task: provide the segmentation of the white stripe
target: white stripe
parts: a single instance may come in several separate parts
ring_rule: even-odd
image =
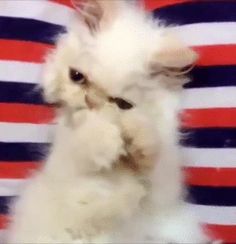
[[[1,69],[0,76],[0,81],[4,81],[19,82],[30,83],[37,84],[41,81],[42,65],[40,64],[36,64],[27,62],[7,61],[0,61],[0,71]]]
[[[5,142],[26,142],[39,143],[43,143],[50,142],[51,140],[52,133],[54,125],[37,124],[33,124],[15,123],[7,123],[1,122],[0,125],[0,141]]]
[[[27,182],[27,180],[23,179],[20,180],[16,179],[0,179],[0,196],[14,196],[19,195],[19,194],[22,190]],[[30,172],[29,173],[30,175]]]
[[[9,0],[5,1],[0,1],[0,16],[13,17],[32,19],[35,19],[55,24],[63,25],[67,26],[69,22],[70,23],[72,16],[73,18],[74,11],[73,9],[63,5],[44,0],[40,1],[24,0],[13,0],[7,1]]]
[[[199,205],[191,204],[187,204],[187,208],[189,208],[198,216],[200,221],[204,223],[212,224],[227,225],[236,225],[236,207],[232,207],[212,206]],[[0,196],[15,196],[19,194],[27,183],[29,181],[25,180],[7,180],[1,179],[0,182]]]
[[[190,209],[191,209],[196,213],[199,218],[201,222],[209,224],[228,225],[236,225],[236,207],[231,207],[213,206],[197,205],[193,204],[189,204]]]
[[[217,87],[215,88],[199,88],[187,89],[183,91],[183,96],[182,107],[185,109],[203,108],[232,107],[236,107],[236,87]]]
[[[199,220],[203,223],[211,224],[228,225],[236,225],[236,207],[232,207],[212,206],[199,205],[191,204],[187,204],[187,208],[189,208],[198,216]],[[27,183],[27,180],[0,180],[0,196],[17,196]]]
[[[208,149],[196,148],[183,148],[183,153],[186,159],[185,162],[185,166],[194,167],[209,167],[224,168],[222,167],[229,168],[236,168],[236,149],[234,148],[222,148],[216,149],[212,148]]]
[[[180,36],[186,43],[187,44],[191,46],[206,45],[232,44],[236,44],[236,22],[219,22],[217,23],[200,23],[185,25],[174,27],[172,27],[172,28],[176,34]]]

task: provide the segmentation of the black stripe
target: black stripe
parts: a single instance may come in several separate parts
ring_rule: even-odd
[[[0,214],[8,214],[9,212],[11,201],[15,198],[13,197],[0,196]]]
[[[6,17],[0,17],[0,38],[5,39],[7,39],[29,41],[39,42],[49,44],[53,44],[55,43],[55,39],[58,34],[61,33],[65,32],[65,28],[62,26],[45,22],[37,20],[31,19],[18,18]]]
[[[236,146],[236,128],[196,128],[192,129],[182,129],[183,135],[181,142],[184,146],[190,147],[205,148],[235,148]]]
[[[202,205],[206,205],[225,206],[236,206],[236,187],[216,187],[190,186],[189,189],[189,197],[188,201]]]
[[[206,1],[196,1],[173,5],[154,10],[154,16],[164,20],[170,24],[181,24],[179,25],[186,24],[198,23],[209,22],[229,22],[236,21],[236,1],[232,0],[210,0]]]
[[[0,161],[13,161],[17,162],[22,161],[38,161],[43,160],[43,159],[47,153],[48,152],[49,144],[45,143],[12,143],[0,142]]]
[[[229,66],[221,66],[197,67],[191,72],[190,76],[192,81],[186,84],[185,83],[185,88],[200,88],[211,87],[232,86],[236,86],[236,65]],[[0,102],[24,103],[31,104],[42,104],[44,103],[42,94],[40,89],[35,84],[14,82],[8,82],[0,81]]]
[[[210,87],[231,86],[236,86],[236,65],[229,65],[227,66],[207,66],[209,67],[202,66],[198,66],[193,69],[190,74],[191,80],[192,81],[188,83],[183,87],[188,88],[193,88]]]
[[[195,186],[189,186],[188,189],[189,193],[187,201],[193,203],[201,205],[223,206],[236,206],[236,187],[215,187]],[[7,197],[1,196],[0,199],[0,214],[8,214],[9,212],[9,208],[11,201],[15,198],[13,197]]]
[[[43,104],[43,98],[40,89],[39,90],[35,84],[24,83],[14,82],[6,82],[0,81],[0,102],[22,103],[33,104]]]

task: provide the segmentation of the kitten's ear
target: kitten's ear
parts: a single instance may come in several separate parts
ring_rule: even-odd
[[[95,32],[99,27],[103,27],[109,24],[113,19],[119,5],[120,0],[71,0],[72,4],[80,15],[85,23],[87,25],[91,32]]]
[[[198,57],[197,53],[190,48],[185,45],[179,40],[175,37],[171,35],[164,35],[158,43],[158,49],[156,50],[151,58],[151,61],[149,66],[150,72],[154,74],[154,76],[156,72],[157,74],[161,72],[168,76],[173,77],[178,77],[188,73],[192,69],[196,62]]]

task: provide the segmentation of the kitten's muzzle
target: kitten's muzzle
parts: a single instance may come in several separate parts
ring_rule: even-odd
[[[88,89],[86,94],[85,97],[85,102],[89,109],[98,109],[103,106],[106,101],[107,101],[107,97],[105,93],[104,92],[100,90],[95,88],[96,87],[90,87],[90,89]]]
[[[94,109],[98,107],[98,103],[97,105],[96,103],[89,95],[85,95],[85,102],[89,109]]]

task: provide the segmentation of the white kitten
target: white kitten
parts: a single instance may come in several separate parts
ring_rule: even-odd
[[[162,26],[145,13],[141,7],[127,1],[112,1],[94,0],[80,1],[74,0],[74,4],[80,12],[68,32],[60,38],[57,47],[48,57],[43,82],[46,100],[59,105],[58,116],[58,125],[50,154],[43,168],[33,178],[15,205],[12,224],[9,233],[9,243],[85,243],[126,242],[195,243],[203,243],[207,241],[196,218],[185,206],[183,199],[183,178],[181,170],[182,159],[179,152],[178,123],[179,101],[182,85],[186,80],[182,75],[181,70],[195,62],[197,55],[173,36],[168,28]]]

